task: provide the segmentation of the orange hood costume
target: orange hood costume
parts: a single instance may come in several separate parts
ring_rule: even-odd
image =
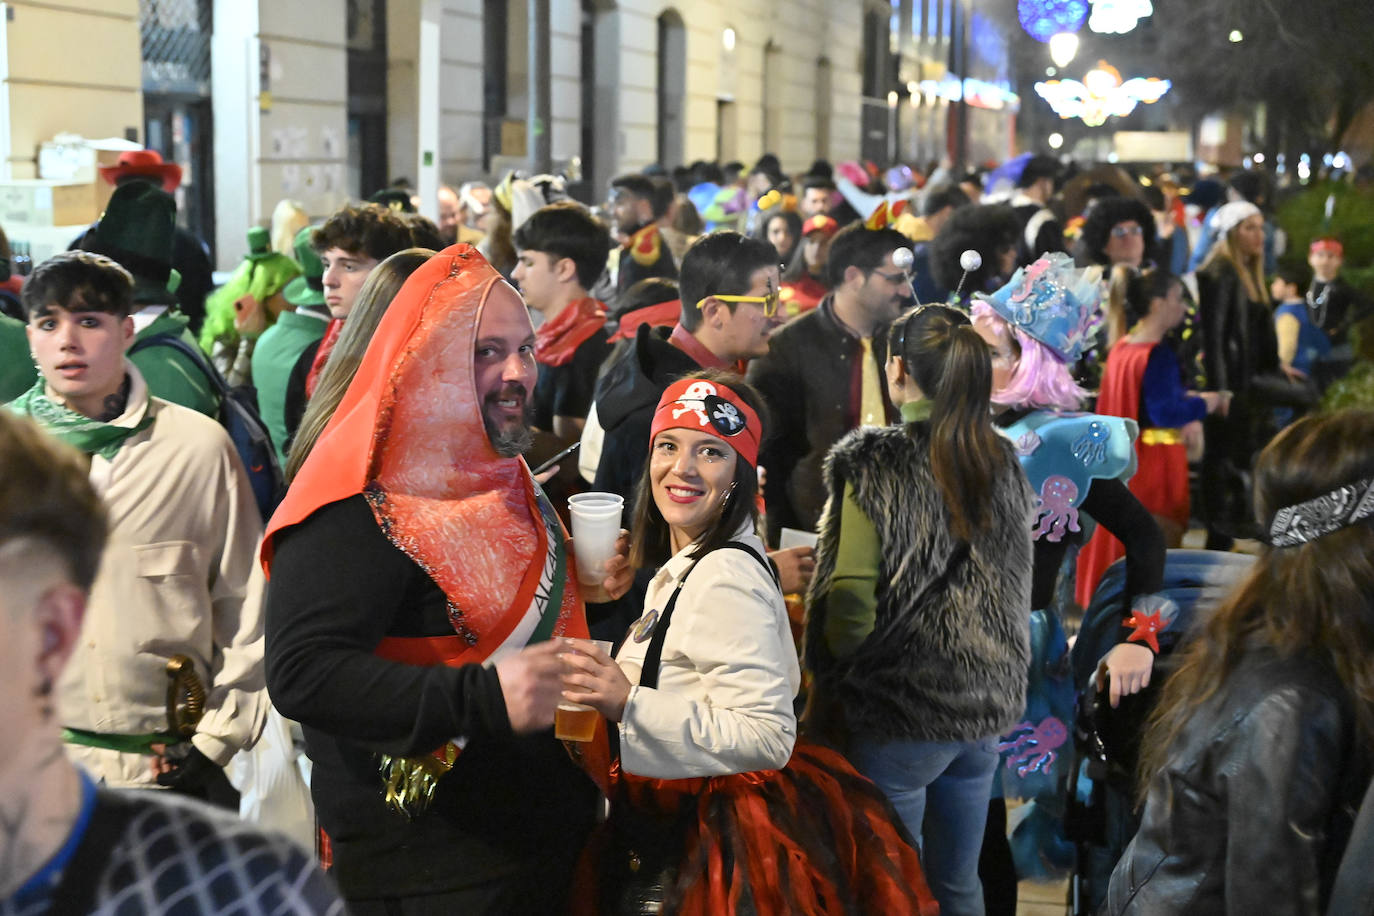
[[[383,639],[375,654],[394,661],[417,665],[479,663],[554,635],[587,636],[586,619],[564,533],[553,509],[520,457],[500,457],[489,442],[474,378],[474,349],[483,308],[502,278],[473,247],[460,243],[431,258],[409,277],[384,315],[349,388],[268,525],[260,555],[269,578],[275,536],[328,504],[363,493],[384,535],[431,576],[447,597],[453,637]],[[389,798],[407,807],[432,791],[432,785],[415,793],[413,780],[442,775],[455,759],[459,748],[451,743],[435,752],[435,761],[400,761],[411,772],[386,771]]]

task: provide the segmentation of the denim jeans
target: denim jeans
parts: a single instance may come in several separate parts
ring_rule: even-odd
[[[930,887],[940,904],[942,916],[984,916],[984,902],[977,869],[993,775],[999,760],[996,735],[970,742],[875,741],[858,736],[851,744],[850,760],[857,769],[885,792],[910,834],[921,842],[923,867]]]

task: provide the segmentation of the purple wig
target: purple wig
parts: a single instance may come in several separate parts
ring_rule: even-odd
[[[988,303],[975,299],[970,309],[975,325],[986,324],[998,338],[1006,339],[1012,334],[1020,350],[1019,360],[1005,387],[992,393],[991,403],[1005,407],[1067,410],[1078,411],[1087,394],[1073,379],[1068,366],[1046,347],[1019,328],[1009,323]]]

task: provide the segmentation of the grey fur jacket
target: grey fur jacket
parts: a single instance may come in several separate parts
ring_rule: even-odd
[[[882,740],[969,741],[1001,734],[1016,723],[1024,711],[1029,661],[1029,607],[1032,566],[1031,518],[1034,497],[1009,442],[1000,439],[990,524],[968,544],[957,538],[929,459],[930,424],[920,421],[903,426],[857,429],[836,444],[827,458],[824,475],[829,497],[822,520],[816,573],[809,589],[803,660],[814,676],[810,709],[815,712],[817,732]],[[846,483],[852,484],[857,505],[875,526],[881,546],[875,627],[850,657],[834,659],[825,641],[827,603],[841,538],[840,517]]]

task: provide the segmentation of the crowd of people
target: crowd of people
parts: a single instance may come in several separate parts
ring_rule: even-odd
[[[984,176],[820,161],[790,177],[776,158],[620,175],[600,208],[576,202],[558,175],[440,188],[437,225],[419,214],[409,189],[390,187],[315,224],[290,200],[247,236],[244,261],[223,286],[183,299],[180,264],[195,261],[176,225],[174,168],[147,154],[120,162],[108,210],[71,250],[40,263],[18,288],[18,314],[0,320],[0,387],[0,618],[11,751],[0,755],[0,912],[583,913],[1016,913],[1018,879],[1040,874],[1076,842],[1076,912],[1164,914],[1241,910],[1319,914],[1370,891],[1368,870],[1348,862],[1374,842],[1374,810],[1358,814],[1374,765],[1374,413],[1321,411],[1320,391],[1348,370],[1371,305],[1343,280],[1340,239],[1311,240],[1308,275],[1268,263],[1279,245],[1253,172],[1181,192],[1170,179],[1074,185],[1054,158],[1028,156]],[[1185,608],[1172,553],[1195,526],[1206,530],[1203,566],[1240,544],[1258,555],[1216,608]],[[623,499],[620,539],[587,576],[568,506],[586,492]],[[1084,826],[1085,791],[1106,769],[1123,776],[1112,830]],[[592,740],[555,739],[554,723],[567,703],[596,710]],[[1028,802],[1010,837],[1007,798]],[[1074,644],[1096,612],[1102,637]]]

